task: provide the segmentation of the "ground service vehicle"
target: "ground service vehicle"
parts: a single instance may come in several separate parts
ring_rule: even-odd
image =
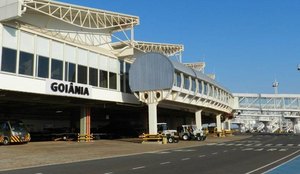
[[[203,130],[196,127],[198,126],[195,125],[181,125],[183,126],[179,127],[179,137],[184,140],[193,140],[204,141],[206,138],[206,136]]]
[[[157,123],[157,127],[158,133],[159,133],[166,137],[169,144],[170,143],[177,143],[179,139],[179,137],[177,131],[178,130],[169,130],[167,126],[167,123]]]
[[[27,129],[22,121],[16,120],[9,120],[1,121],[0,119],[0,144],[2,144],[6,145],[12,143],[26,143],[30,141],[30,135]]]

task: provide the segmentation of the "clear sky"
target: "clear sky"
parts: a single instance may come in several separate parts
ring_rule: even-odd
[[[234,92],[265,93],[275,93],[272,84],[276,78],[279,83],[279,93],[300,93],[300,71],[297,71],[297,65],[300,64],[300,0],[60,0],[64,2],[138,16],[140,17],[140,25],[135,28],[135,39],[143,41],[166,43],[182,44],[186,47],[183,53],[183,62],[193,62],[206,61],[206,65],[205,73],[216,73],[216,80],[221,84]]]

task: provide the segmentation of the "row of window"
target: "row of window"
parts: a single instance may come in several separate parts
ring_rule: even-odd
[[[227,93],[221,89],[219,89],[213,85],[202,80],[193,78],[187,75],[177,72],[175,73],[174,82],[174,86],[180,87],[181,89],[181,85],[183,85],[182,88],[196,92],[209,96],[213,97],[222,101],[227,102],[229,101],[229,97],[228,93]],[[182,74],[183,76],[183,84],[182,81]],[[191,78],[191,83],[190,81]],[[198,90],[197,88],[198,85]]]
[[[68,62],[65,62],[64,66],[63,61],[52,58],[51,59],[47,57],[38,55],[36,58],[36,65],[34,65],[35,61],[34,54],[21,51],[19,53],[19,59],[17,59],[17,51],[13,49],[2,47],[1,71],[12,73],[16,73],[29,76],[34,76],[44,78],[48,78],[84,84],[88,84],[96,87],[100,87],[113,89],[117,89],[117,74],[112,72],[108,72],[103,70],[98,70],[98,69],[85,66]],[[34,67],[36,67],[36,71],[35,76],[34,73]]]

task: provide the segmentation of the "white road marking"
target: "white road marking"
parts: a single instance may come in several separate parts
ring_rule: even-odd
[[[207,156],[205,155],[200,155],[197,157],[201,158]]]
[[[270,147],[268,146],[272,146],[272,144],[266,144],[265,146]]]
[[[168,161],[169,162],[164,162],[160,163],[160,165],[164,165],[172,163]]]
[[[255,149],[253,148],[244,148],[246,149],[242,149],[242,151],[249,151]]]
[[[294,146],[294,144],[287,144],[287,146]]]
[[[300,146],[300,144],[297,145]]]
[[[217,146],[221,146],[226,144],[224,143],[221,143],[217,144]]]
[[[147,166],[142,166],[138,167],[132,168],[132,170],[136,170],[145,168]]]
[[[254,144],[247,144],[244,146],[252,146]]]
[[[212,155],[217,155],[218,153],[219,152],[216,152],[212,153]]]
[[[225,153],[229,151],[227,150],[222,151]]]
[[[257,144],[254,146],[258,147],[256,146],[261,146],[263,144]]]
[[[44,174],[42,173],[34,173],[37,174]]]
[[[113,172],[106,172],[108,173],[103,173],[106,174],[113,174]]]
[[[250,174],[260,170],[269,166],[273,164],[283,160],[293,155],[298,153],[299,151],[300,153],[300,150],[297,151],[286,156],[270,163],[261,167],[258,168],[249,172],[245,173],[246,174]],[[292,159],[290,160],[292,160],[299,156],[300,155],[297,156]],[[269,170],[270,171],[273,169]],[[266,173],[269,171],[265,172]]]
[[[235,144],[235,146],[242,146],[244,144]]]
[[[206,145],[208,145],[209,146],[218,144],[216,143],[210,143]]]
[[[282,151],[287,151],[289,149],[280,149],[279,151],[284,152]]]
[[[190,158],[182,158],[184,159],[180,159],[183,161],[190,160]]]
[[[267,151],[272,151],[270,152],[275,151],[278,149],[274,148],[270,148],[272,149],[268,149]]]
[[[235,144],[229,143],[231,144],[226,144],[226,146],[231,146]]]
[[[282,146],[284,144],[276,144],[276,146]]]

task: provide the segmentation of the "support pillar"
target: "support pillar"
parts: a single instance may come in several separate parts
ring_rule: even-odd
[[[148,104],[148,118],[149,130],[149,134],[157,134],[157,103],[150,103],[152,104]]]
[[[196,111],[195,114],[195,120],[197,129],[201,129],[202,127],[202,110],[198,110],[200,111]]]
[[[216,117],[216,123],[217,129],[217,133],[220,133],[222,130],[221,118],[221,114],[218,114]]]
[[[90,109],[91,111],[90,107],[83,107],[81,108],[80,121],[80,135],[83,136],[87,137],[89,138],[91,134],[90,131],[90,127],[91,123],[90,118]]]
[[[231,129],[231,120],[227,118],[226,117],[225,124],[225,129],[230,131]]]

